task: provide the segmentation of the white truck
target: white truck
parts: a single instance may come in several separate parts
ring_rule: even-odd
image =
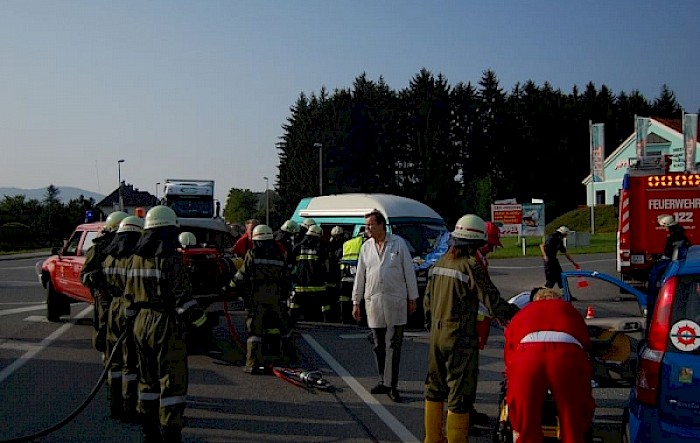
[[[215,211],[214,192],[214,180],[186,179],[166,179],[164,183],[164,203],[173,209],[179,218],[214,218],[219,216],[219,210]]]

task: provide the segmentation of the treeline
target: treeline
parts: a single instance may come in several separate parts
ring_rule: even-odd
[[[605,84],[599,88],[589,82],[581,92],[575,85],[569,94],[555,89],[547,82],[540,86],[531,81],[514,85],[509,92],[504,92],[494,71],[486,70],[477,85],[458,83],[452,87],[443,75],[436,76],[423,68],[403,90],[395,91],[382,80],[370,81],[364,73],[355,79],[352,88],[335,90],[332,94],[323,87],[317,95],[302,93],[291,110],[278,145],[280,164],[275,188],[279,198],[273,211],[288,216],[302,197],[318,195],[320,185],[324,194],[355,192],[377,192],[403,195],[427,203],[442,215],[451,226],[463,213],[473,212],[490,219],[490,205],[495,199],[515,198],[520,202],[529,202],[532,197],[545,200],[547,218],[551,219],[585,203],[585,189],[581,182],[590,172],[589,121],[605,124],[606,156],[634,132],[634,115],[680,119],[683,111],[671,90],[663,84],[659,97],[650,102],[638,90],[614,94]],[[319,185],[319,158],[322,162],[322,177]]]
[[[63,239],[67,238],[77,225],[84,222],[86,211],[95,208],[95,202],[93,198],[85,199],[82,195],[77,199],[70,200],[67,204],[63,204],[59,198],[60,190],[52,185],[48,185],[43,201],[33,199],[27,200],[24,195],[14,196],[5,196],[0,202],[0,251],[15,251],[25,249],[47,248],[61,245]]]

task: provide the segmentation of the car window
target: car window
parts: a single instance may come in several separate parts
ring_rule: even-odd
[[[693,330],[692,335],[696,334],[697,325],[700,325],[700,275],[683,275],[678,277],[678,282],[674,296],[673,301],[671,324],[679,330],[677,335],[682,334],[684,328],[689,328],[685,332]],[[700,348],[690,351],[687,346],[681,350],[671,342],[667,349],[673,352],[692,352],[696,354],[700,354]],[[673,328],[669,340],[674,335]],[[685,323],[689,320],[695,324],[690,323]]]
[[[92,231],[88,231],[85,235],[85,239],[80,250],[80,255],[85,255],[92,245],[93,245],[94,239],[98,237],[99,233],[100,232]]]
[[[73,256],[77,255],[79,243],[81,238],[84,231],[74,231],[72,235],[68,240],[65,245],[63,251],[63,256]]]
[[[391,228],[391,232],[400,236],[408,243],[409,250],[414,257],[417,256],[425,257],[426,255],[434,250],[438,239],[443,233],[447,231],[447,227],[436,224],[413,223],[392,223]]]
[[[572,303],[582,315],[586,316],[589,312],[589,307],[595,317],[643,317],[642,308],[639,304],[636,296],[626,291],[619,286],[607,281],[592,277],[579,277],[567,276],[569,292],[572,297]]]

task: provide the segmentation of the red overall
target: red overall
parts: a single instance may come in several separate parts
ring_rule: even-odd
[[[564,443],[584,443],[584,435],[592,423],[595,406],[591,387],[592,367],[586,351],[592,347],[584,318],[569,302],[562,300],[540,300],[528,304],[515,315],[506,330],[504,354],[508,387],[507,398],[510,419],[513,429],[520,434],[518,443],[539,443],[543,441],[542,425],[542,409],[547,390],[550,389],[557,407],[561,431],[560,440]]]

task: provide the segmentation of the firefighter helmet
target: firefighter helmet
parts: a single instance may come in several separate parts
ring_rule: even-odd
[[[306,234],[308,236],[322,237],[323,233],[323,229],[318,225],[314,224],[315,225],[310,225]]]
[[[555,230],[564,236],[568,235],[570,231],[570,230],[567,226],[563,225],[558,228]]]
[[[256,226],[253,231],[252,236],[252,240],[257,241],[273,240],[273,232],[271,228],[266,225],[262,224]]]
[[[106,221],[104,229],[105,232],[112,232],[116,230],[123,219],[124,219],[129,215],[125,212],[121,211],[114,211],[108,215]]]
[[[677,223],[673,215],[664,214],[657,217],[657,221],[660,226],[667,227],[673,226],[677,224]]]
[[[334,226],[331,231],[331,235],[334,236],[344,235],[344,231],[342,227],[338,226]]]
[[[144,225],[144,221],[142,218],[135,216],[127,216],[121,221],[117,230],[117,233],[128,232],[135,232],[142,233]]]
[[[179,234],[178,239],[180,243],[183,247],[187,247],[196,245],[197,241],[195,235],[191,232],[183,232]]]
[[[500,231],[498,226],[494,222],[487,221],[485,223],[487,235],[487,241],[488,245],[494,248],[499,247],[503,247],[503,246],[500,240]]]
[[[311,218],[305,218],[300,225],[307,229],[311,226],[316,224],[315,220]]]
[[[300,227],[299,226],[295,221],[291,220],[286,220],[280,228],[282,231],[294,234],[298,233],[300,231]]]
[[[169,226],[177,227],[179,224],[176,213],[169,207],[162,205],[158,205],[148,210],[145,219],[144,229],[146,230]]]
[[[453,238],[458,241],[477,242],[483,242],[487,240],[486,226],[483,219],[473,214],[467,214],[460,218],[455,225],[455,229],[452,234]]]

